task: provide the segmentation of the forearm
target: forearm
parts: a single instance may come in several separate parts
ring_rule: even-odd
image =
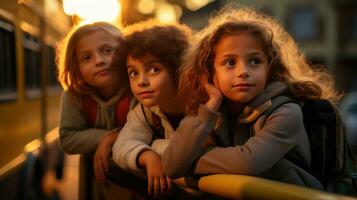
[[[271,114],[263,126],[259,128],[260,119],[251,127],[255,129],[255,135],[247,140],[244,144],[231,147],[216,147],[199,158],[196,165],[195,173],[202,174],[223,173],[227,173],[255,175],[260,175],[268,170],[281,160],[297,143],[298,139],[304,134],[304,129],[301,112],[297,106],[293,104],[286,104]],[[239,134],[239,128],[235,134]]]
[[[105,138],[105,143],[106,141],[107,145],[113,146],[113,145],[115,142],[118,136],[119,132],[120,131],[113,131],[111,132],[106,134],[103,139]]]
[[[162,160],[164,171],[169,177],[176,178],[184,175],[189,169],[193,163],[201,154],[203,150],[203,144],[207,137],[211,134],[213,130],[219,115],[216,113],[210,111],[203,107],[200,107],[198,115],[193,117],[187,117],[181,122],[180,126],[177,130],[175,135],[171,138],[168,146],[165,150],[162,156]]]
[[[108,130],[92,128],[78,131],[70,130],[64,128],[60,128],[60,137],[59,141],[63,150],[67,153],[72,154],[78,154],[89,153],[94,152],[97,146],[101,140],[104,135],[108,134],[112,130]]]
[[[119,166],[124,169],[129,169],[135,171],[141,171],[137,165],[136,161],[139,153],[146,149],[150,149],[149,145],[152,139],[152,131],[146,122],[145,118],[142,113],[140,105],[133,110],[129,112],[128,116],[128,120],[118,136],[113,146],[113,159],[115,163]]]

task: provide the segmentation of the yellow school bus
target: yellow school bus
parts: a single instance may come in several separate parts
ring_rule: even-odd
[[[55,51],[56,43],[68,30],[71,24],[71,20],[63,12],[61,1],[35,0],[0,0],[0,192],[6,194],[8,199],[18,199],[20,187],[24,188],[24,183],[31,175],[34,179],[43,175],[31,174],[31,169],[36,170],[40,167],[49,168],[48,161],[45,155],[51,154],[51,144],[56,144],[57,133],[45,134],[58,125],[59,108],[61,88],[56,79]],[[58,163],[59,161],[52,158],[51,163]],[[40,165],[40,161],[48,165]],[[27,184],[33,184],[31,180]]]

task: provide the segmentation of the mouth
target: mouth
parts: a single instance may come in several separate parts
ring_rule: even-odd
[[[108,69],[104,69],[99,71],[95,73],[94,72],[94,76],[101,76],[106,75],[111,71]]]
[[[137,94],[143,98],[147,98],[151,97],[154,92],[152,91],[144,91]]]
[[[239,84],[235,84],[231,87],[236,88],[239,90],[243,90],[241,91],[246,90],[247,90],[255,85],[247,83],[246,83],[237,83]]]
[[[248,87],[255,86],[253,84],[245,83],[239,83],[232,86],[235,87]]]

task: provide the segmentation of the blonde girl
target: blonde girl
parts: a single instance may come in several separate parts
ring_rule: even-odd
[[[75,27],[69,32],[58,47],[57,58],[59,74],[58,78],[64,89],[61,104],[61,112],[59,129],[60,139],[59,137],[60,144],[65,152],[71,154],[81,154],[81,173],[88,172],[80,177],[82,178],[94,176],[97,181],[92,182],[94,185],[99,184],[99,188],[109,184],[100,184],[97,182],[104,182],[109,169],[109,161],[112,146],[118,135],[118,130],[124,125],[127,113],[130,106],[130,92],[119,84],[119,72],[116,67],[111,66],[113,54],[117,51],[121,51],[123,42],[123,37],[120,31],[114,26],[108,23],[102,22]],[[99,195],[99,198],[107,198],[107,194],[94,191],[92,195]],[[79,191],[84,194],[84,199],[91,198],[90,191]],[[85,181],[81,180],[83,184],[87,184],[91,185],[91,180]]]
[[[258,13],[248,8],[226,8],[210,20],[208,26],[195,37],[193,46],[186,55],[186,62],[180,77],[179,92],[185,106],[185,110],[190,116],[181,123],[187,129],[171,138],[170,143],[162,157],[164,170],[171,177],[183,176],[196,160],[193,173],[203,174],[222,173],[243,174],[268,178],[290,183],[319,189],[323,188],[320,182],[314,177],[288,160],[284,156],[288,154],[297,158],[306,165],[310,165],[311,157],[307,134],[303,124],[302,113],[300,105],[295,103],[286,103],[275,110],[268,116],[262,115],[272,104],[271,98],[282,95],[289,95],[302,102],[308,99],[316,99],[323,98],[335,103],[339,97],[333,86],[332,78],[321,69],[314,69],[308,63],[289,34],[271,18]]]

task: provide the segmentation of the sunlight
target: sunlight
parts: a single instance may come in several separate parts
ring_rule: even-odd
[[[155,1],[153,0],[140,0],[137,5],[137,7],[138,11],[142,13],[143,14],[150,14],[154,12],[155,8]]]
[[[74,15],[80,18],[83,21],[80,23],[91,23],[96,21],[100,21],[115,22],[118,20],[121,10],[121,6],[118,1],[119,0],[100,0],[102,1],[94,0],[63,0],[63,5],[65,13],[69,15]]]
[[[188,9],[192,11],[195,11],[201,8],[214,1],[215,0],[186,0],[185,3]]]
[[[174,7],[168,4],[163,4],[162,6],[161,4],[156,12],[156,17],[160,22],[165,23],[171,23],[176,22],[178,18]]]

